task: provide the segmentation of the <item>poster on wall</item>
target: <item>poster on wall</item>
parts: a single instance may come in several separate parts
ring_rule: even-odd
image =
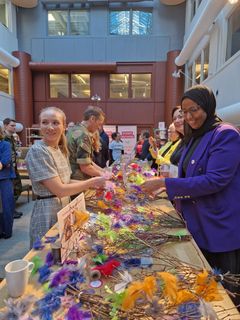
[[[124,148],[124,155],[128,157],[134,157],[135,151],[135,147],[137,139],[137,126],[118,126],[118,132],[121,134],[121,138],[123,142]]]
[[[115,125],[104,125],[103,128],[107,135],[108,135],[109,139],[110,142],[112,139],[111,137],[112,133],[116,132],[117,130]]]

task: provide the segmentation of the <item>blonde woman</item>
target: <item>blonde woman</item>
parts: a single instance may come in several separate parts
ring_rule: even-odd
[[[177,132],[173,123],[169,125],[168,132],[168,136],[169,140],[164,146],[159,149],[156,148],[153,139],[149,139],[150,146],[149,150],[154,160],[155,158],[156,160],[156,164],[159,166],[163,164],[170,164],[170,159],[173,152],[174,152],[178,145],[180,141],[180,136],[178,132]]]
[[[66,122],[66,117],[64,113],[61,109],[54,107],[47,107],[42,110],[39,117],[41,133],[43,138],[39,143],[33,145],[30,149],[26,157],[27,167],[32,184],[33,191],[36,195],[36,201],[33,209],[30,226],[30,243],[31,247],[36,239],[43,237],[48,230],[57,222],[57,212],[69,202],[69,196],[77,194],[89,188],[101,187],[106,180],[102,177],[97,177],[84,181],[70,180],[71,171],[68,159],[68,153],[65,136]]]

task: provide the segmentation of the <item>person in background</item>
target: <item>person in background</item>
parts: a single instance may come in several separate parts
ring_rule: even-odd
[[[171,156],[170,159],[171,164],[178,166],[181,156],[182,153],[185,146],[184,137],[184,118],[182,113],[181,106],[176,106],[172,111],[172,115],[173,123],[177,132],[178,132],[180,139],[180,141]]]
[[[163,138],[165,139],[160,139],[160,143],[159,141],[160,147],[166,146],[164,145],[167,143],[167,139]]]
[[[16,143],[16,147],[18,148],[22,146],[22,143],[18,134],[16,132],[13,134],[13,138],[14,138]]]
[[[238,199],[240,194],[240,153],[235,151],[240,150],[240,134],[238,129],[229,124],[223,122],[215,115],[216,101],[212,90],[205,86],[198,85],[189,89],[184,93],[181,104],[182,113],[185,123],[185,134],[184,138],[186,144],[179,163],[179,178],[157,178],[149,180],[142,185],[144,191],[149,192],[165,187],[170,200],[177,200],[177,208],[181,212],[191,234],[211,266],[218,269],[223,274],[227,272],[240,275],[240,234],[239,229],[240,219]],[[233,300],[235,304],[239,304],[239,289],[232,284],[223,282],[224,287],[238,294]]]
[[[105,131],[104,132],[103,125],[99,127],[100,143],[100,149],[98,153],[94,152],[95,163],[102,168],[105,168],[108,160],[109,160],[109,138]]]
[[[122,140],[121,142],[121,137],[120,133],[116,132],[113,132],[111,138],[112,136],[112,140],[109,145],[109,151],[110,165],[115,161],[120,161],[121,159],[123,153],[124,155],[124,148]]]
[[[13,180],[15,176],[14,170],[12,165],[12,161],[11,146],[9,142],[4,141],[3,131],[0,127],[0,196],[2,207],[2,212],[0,215],[0,238],[8,239],[12,236],[13,218],[15,209],[15,205],[13,187]]]
[[[75,125],[76,124],[72,121],[68,123],[66,131],[69,132]]]
[[[99,165],[97,161],[99,159],[100,159],[101,144],[99,130],[95,131],[92,135],[93,154],[93,161],[95,164]]]
[[[14,194],[15,204],[21,194],[22,190],[22,187],[21,178],[17,168],[17,149],[18,149],[16,141],[14,137],[14,135],[16,132],[16,121],[12,119],[8,118],[7,118],[3,120],[4,130],[4,140],[10,143],[11,147],[12,155],[12,163],[15,173],[15,177],[13,181],[14,187]],[[14,214],[14,218],[17,219],[21,217],[23,213],[15,210]]]
[[[170,164],[170,158],[172,154],[175,150],[180,142],[180,136],[178,132],[177,132],[173,123],[169,125],[168,132],[168,137],[169,141],[162,147],[159,150],[156,146],[155,140],[150,137],[149,140],[150,146],[149,150],[153,159],[155,159],[156,164],[159,166],[163,164]]]
[[[140,155],[142,151],[142,148],[144,140],[141,134],[140,134],[138,138],[137,142],[134,149],[135,149],[135,154],[136,158],[140,158]]]
[[[48,107],[41,111],[39,119],[42,139],[39,143],[32,145],[26,156],[26,162],[34,193],[36,197],[31,218],[30,227],[30,242],[31,248],[36,239],[43,237],[48,230],[57,222],[57,212],[62,209],[65,205],[69,203],[69,196],[77,194],[87,189],[100,187],[104,185],[105,178],[101,177],[97,177],[84,181],[71,180],[71,171],[68,159],[68,152],[65,134],[66,124],[66,117],[64,113],[61,109],[54,107]]]
[[[150,153],[149,150],[150,145],[149,140],[150,135],[148,131],[144,131],[146,132],[143,132],[142,136],[144,141],[143,140],[142,151],[139,158],[141,159],[139,160],[151,160],[152,158]]]
[[[72,178],[79,180],[85,180],[91,177],[101,176],[103,174],[104,170],[96,164],[94,163],[93,154],[94,150],[93,139],[93,135],[103,124],[105,116],[101,108],[94,106],[90,106],[83,112],[83,120],[80,124],[73,127],[67,135],[68,146],[69,152],[69,158],[72,171]]]

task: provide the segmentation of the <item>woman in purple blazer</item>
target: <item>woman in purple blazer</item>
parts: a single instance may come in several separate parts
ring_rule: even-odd
[[[186,146],[179,163],[179,178],[160,178],[147,181],[143,186],[146,191],[151,192],[165,186],[169,199],[175,201],[186,222],[188,229],[212,267],[217,267],[223,272],[240,273],[240,205],[238,201],[240,197],[240,135],[238,130],[230,124],[223,123],[215,114],[216,102],[213,92],[205,86],[198,85],[187,90],[183,96],[181,106],[185,122],[185,136]],[[237,288],[228,288],[234,291]]]

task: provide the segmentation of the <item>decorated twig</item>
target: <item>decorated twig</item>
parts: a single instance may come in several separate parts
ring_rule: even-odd
[[[103,299],[102,296],[94,294],[87,294],[81,291],[70,285],[69,285],[66,290],[68,294],[74,295],[79,301],[81,303],[86,307],[89,308],[93,316],[93,319],[97,319],[108,320],[112,317],[111,316],[112,307],[110,302]],[[133,311],[129,312],[125,312],[120,309],[117,315],[119,319],[123,319],[136,320],[136,318],[141,319],[147,320],[151,320],[154,318],[146,316],[144,308],[138,307],[136,307]]]

